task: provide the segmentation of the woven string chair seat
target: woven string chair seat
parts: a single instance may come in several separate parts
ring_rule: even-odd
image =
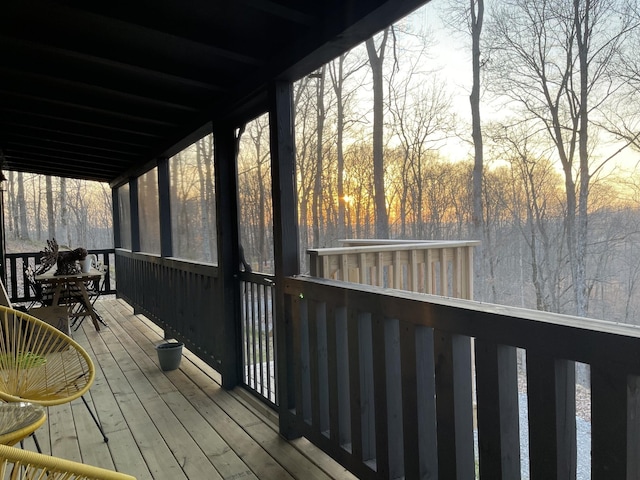
[[[43,406],[51,406],[69,402],[80,397],[88,391],[94,379],[95,369],[92,361],[84,349],[71,338],[52,326],[23,312],[0,306],[0,399],[9,402],[17,402],[24,401],[36,403]]]

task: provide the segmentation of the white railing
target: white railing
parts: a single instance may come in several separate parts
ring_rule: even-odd
[[[480,243],[476,241],[424,241],[382,240],[343,240],[344,247],[307,250],[310,260],[310,272],[311,276],[362,284],[465,299],[473,299],[473,249]]]

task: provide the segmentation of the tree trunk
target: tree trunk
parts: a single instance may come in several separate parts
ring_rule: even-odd
[[[50,239],[55,238],[55,218],[53,198],[52,176],[46,176],[46,187],[45,185],[46,192],[47,214],[48,232],[47,236],[49,240]]]
[[[313,245],[316,249],[321,246],[320,235],[320,224],[322,216],[321,212],[322,204],[322,185],[323,163],[323,139],[325,115],[324,96],[324,83],[325,79],[326,65],[324,65],[319,72],[315,74],[317,103],[316,108],[316,163],[312,203],[313,239]]]
[[[481,238],[483,218],[482,196],[483,158],[483,141],[481,128],[480,105],[480,40],[483,22],[484,4],[484,0],[470,0],[471,14],[472,56],[472,61],[473,83],[470,98],[472,121],[472,135],[474,147],[473,192],[473,225],[477,239]]]
[[[218,262],[217,253],[216,223],[215,198],[215,193],[213,168],[213,137],[211,135],[202,140],[203,147],[205,150],[205,184],[207,203],[207,230],[208,248],[213,262]]]
[[[484,5],[484,0],[470,0],[472,48],[472,69],[473,83],[470,98],[472,121],[472,136],[474,147],[474,165],[472,177],[473,189],[473,207],[472,216],[473,234],[475,239],[482,240],[484,236],[483,201],[483,140],[481,127],[480,104],[480,41],[483,23]],[[486,262],[486,251],[481,243],[476,249],[476,256],[475,281],[479,284],[485,276],[484,266]]]
[[[344,101],[343,97],[344,79],[344,63],[345,55],[341,55],[337,60],[337,71],[333,80],[334,91],[336,95],[336,145],[337,167],[337,183],[338,205],[338,217],[337,221],[338,227],[338,238],[344,238],[347,236],[346,223],[346,205],[347,201],[344,190],[344,155],[343,146],[344,124]]]
[[[589,63],[588,58],[589,40],[591,28],[590,19],[591,0],[585,0],[584,17],[581,19],[581,0],[574,0],[574,18],[578,48],[579,67],[580,73],[579,117],[580,121],[579,130],[579,182],[578,205],[576,232],[576,280],[575,291],[577,316],[586,316],[588,311],[588,298],[586,272],[586,256],[588,221],[588,195],[590,179],[589,164],[588,137],[589,119],[588,115],[589,75]]]
[[[65,178],[60,178],[60,190],[59,194],[60,212],[60,217],[62,232],[62,242],[58,242],[61,246],[65,245],[70,248],[71,244],[71,240],[68,218],[67,191],[67,186]]]
[[[208,204],[209,200],[207,197],[206,181],[204,167],[204,163],[208,161],[203,149],[202,140],[199,140],[196,144],[196,162],[198,174],[199,186],[199,191],[200,231],[199,233],[202,239],[202,252],[204,257],[204,261],[211,262],[210,250],[204,246],[208,244],[208,230],[207,226],[209,217],[208,212]]]
[[[384,97],[383,92],[383,66],[386,43],[388,38],[389,28],[384,30],[379,50],[376,50],[373,38],[367,39],[366,44],[373,80],[373,160],[375,211],[375,238],[385,239],[389,238],[389,229],[386,205],[383,142],[383,117],[384,113],[383,106]]]
[[[17,203],[19,215],[19,233],[18,237],[22,240],[29,240],[30,238],[28,229],[27,212],[27,206],[25,197],[24,184],[24,177],[22,172],[18,172],[17,177]]]

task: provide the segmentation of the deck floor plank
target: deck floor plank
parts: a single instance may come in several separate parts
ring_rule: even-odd
[[[212,382],[210,378],[204,375],[195,381],[184,374],[184,370],[191,368],[191,362],[183,362],[181,369],[162,375],[163,378],[170,379],[175,390],[180,392],[200,413],[203,422],[208,422],[220,438],[222,443],[230,447],[236,456],[242,460],[241,464],[230,465],[231,469],[225,477],[237,479],[256,478],[255,472],[259,472],[260,479],[282,479],[293,478],[253,439],[246,432],[243,427],[244,420],[239,423],[230,418],[216,403],[215,398],[223,393],[220,385]],[[128,324],[123,326],[136,340],[151,359],[156,354],[152,337],[157,344],[162,339],[156,334],[147,336],[141,333],[138,326]],[[213,397],[205,393],[210,388],[213,393]],[[158,371],[157,361],[153,365]]]
[[[85,322],[71,335],[88,351],[96,366],[96,379],[86,399],[97,414],[109,440],[106,444],[80,398],[68,405],[49,407],[47,423],[38,430],[38,439],[45,453],[131,474],[139,480],[200,479],[247,480],[315,479],[319,480],[356,478],[304,439],[288,443],[279,436],[274,421],[278,417],[265,405],[257,405],[247,393],[222,390],[219,374],[186,350],[180,369],[169,372],[160,371],[154,346],[163,340],[162,330],[142,316],[134,314],[132,308],[123,301],[112,298],[100,298],[95,306],[109,325],[96,332],[90,322]],[[35,445],[31,439],[26,439],[23,447],[35,451]]]

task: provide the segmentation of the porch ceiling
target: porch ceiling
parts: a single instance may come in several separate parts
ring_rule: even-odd
[[[296,80],[420,6],[428,0],[156,0],[93,2],[74,0],[22,0],[3,4],[0,15],[0,147],[4,154],[4,169],[111,182],[112,186],[145,169],[155,158],[176,153],[207,129],[210,122],[223,120],[244,121],[265,110],[267,86],[274,79]]]

